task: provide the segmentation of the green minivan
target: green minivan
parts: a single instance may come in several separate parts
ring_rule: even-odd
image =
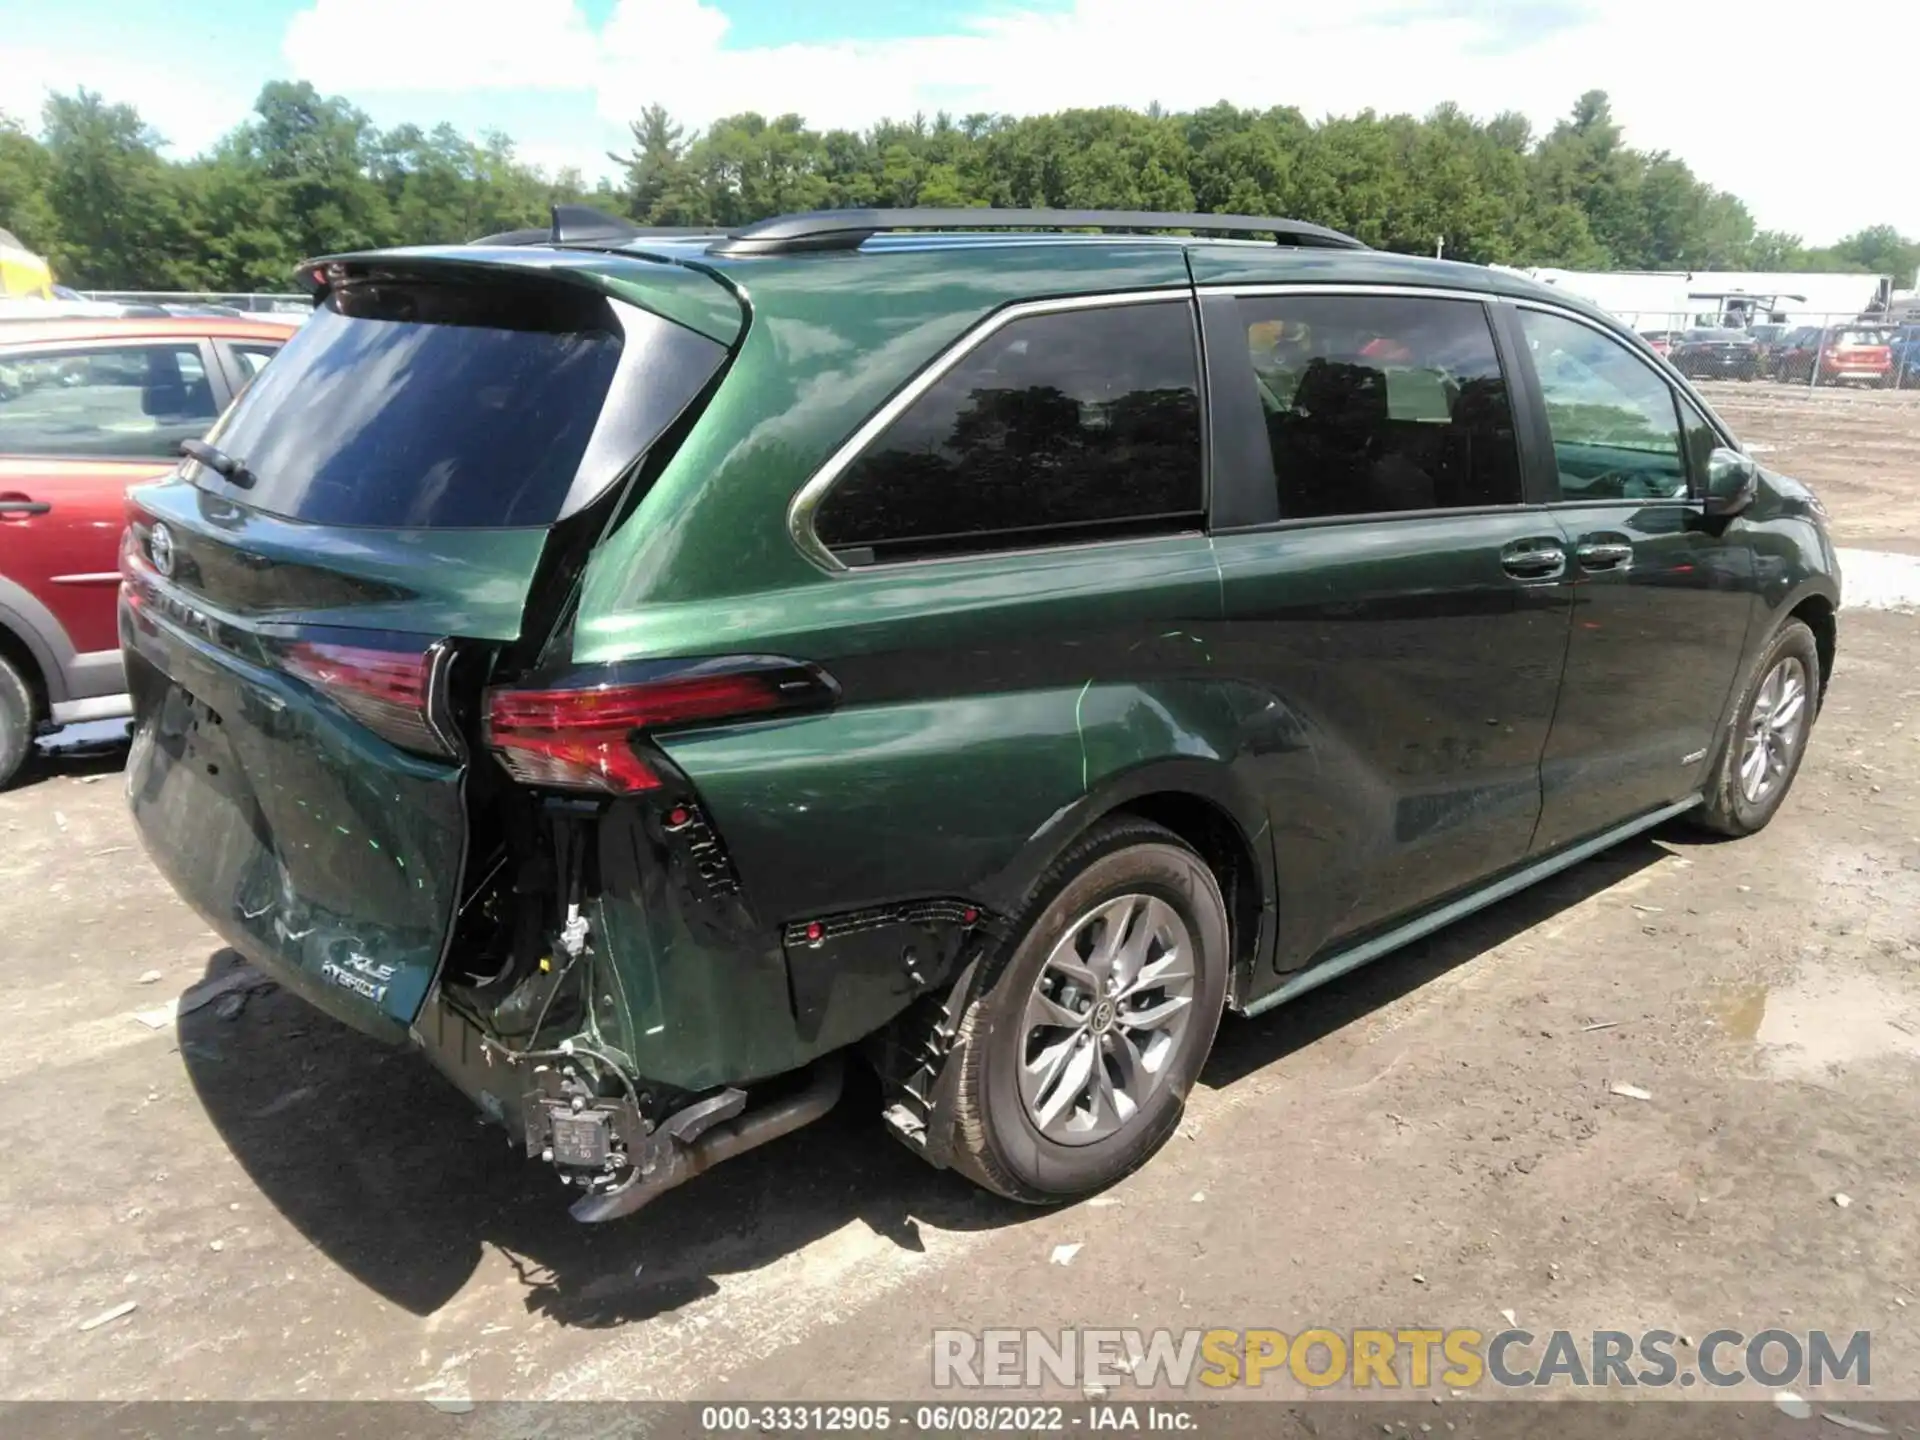
[[[1733,836],[1765,826],[1791,786],[1835,659],[1839,574],[1818,499],[1747,457],[1697,393],[1629,329],[1585,303],[1502,271],[1375,252],[1320,227],[1263,217],[987,210],[818,212],[711,234],[652,232],[563,206],[546,229],[456,246],[341,255],[305,267],[317,312],[169,479],[134,491],[119,622],[137,720],[127,793],[153,859],[228,944],[347,1025],[415,1047],[572,1189],[580,1219],[607,1220],[833,1106],[849,1052],[878,1073],[885,1126],[930,1161],[1030,1203],[1082,1197],[1139,1166],[1172,1132],[1226,1008],[1254,1015],[1642,830],[1681,815]]]

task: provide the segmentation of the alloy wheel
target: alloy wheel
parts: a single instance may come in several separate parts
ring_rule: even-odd
[[[1041,967],[1023,1014],[1019,1087],[1029,1118],[1043,1135],[1059,1144],[1082,1145],[1109,1138],[1138,1116],[1165,1080],[1193,1015],[1196,982],[1195,947],[1186,922],[1170,904],[1154,896],[1134,892],[1103,902],[1070,924]]]
[[[1742,794],[1748,803],[1757,805],[1769,797],[1783,783],[1804,733],[1810,689],[1808,671],[1797,656],[1783,656],[1768,673],[1754,699],[1740,756],[1739,777]]]

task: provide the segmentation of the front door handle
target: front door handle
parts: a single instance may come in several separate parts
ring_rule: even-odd
[[[27,517],[47,513],[52,508],[50,502],[21,499],[0,499],[0,516],[14,516]]]
[[[1603,571],[1624,569],[1630,566],[1634,553],[1632,544],[1612,542],[1588,542],[1580,545],[1575,553],[1582,568],[1589,571]]]
[[[1541,580],[1557,578],[1564,573],[1566,562],[1565,550],[1551,541],[1518,541],[1501,552],[1501,563],[1506,572],[1518,579]]]

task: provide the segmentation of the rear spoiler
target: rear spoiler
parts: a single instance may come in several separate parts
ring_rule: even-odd
[[[730,281],[705,266],[681,264],[671,258],[624,251],[615,258],[598,249],[554,248],[540,231],[541,241],[526,243],[521,254],[461,245],[356,252],[304,260],[295,274],[317,307],[333,287],[375,273],[506,278],[581,286],[607,297],[648,310],[733,350],[747,326],[748,312],[744,299]]]

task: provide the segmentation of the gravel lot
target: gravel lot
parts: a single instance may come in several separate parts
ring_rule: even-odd
[[[1531,1329],[1872,1329],[1874,1398],[1920,1398],[1920,1224],[1913,1156],[1920,1152],[1920,631],[1898,607],[1904,562],[1886,562],[1884,579],[1848,598],[1837,679],[1794,795],[1760,838],[1713,845],[1678,829],[1636,841],[1260,1021],[1228,1024],[1183,1133],[1156,1162],[1102,1202],[1044,1214],[1000,1204],[924,1168],[885,1138],[864,1092],[820,1125],[727,1166],[614,1228],[574,1227],[554,1187],[413,1058],[363,1041],[238,968],[149,868],[124,816],[115,755],[50,761],[0,801],[0,1145],[0,1395],[10,1399],[908,1397],[931,1392],[932,1326],[1501,1326],[1505,1310]],[[1920,556],[1920,395],[1807,393],[1755,385],[1714,387],[1713,401],[1767,459],[1819,488],[1848,547]],[[139,1018],[208,978],[235,985],[190,1014]],[[90,1331],[81,1322],[129,1301],[138,1308]]]

